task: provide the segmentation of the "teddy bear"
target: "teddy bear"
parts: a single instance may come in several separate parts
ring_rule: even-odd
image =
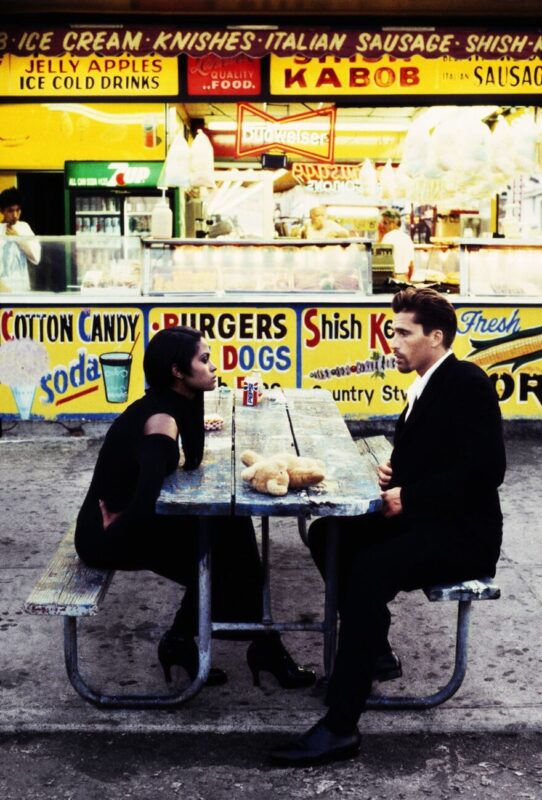
[[[297,456],[289,453],[280,453],[265,457],[252,450],[246,450],[241,453],[241,461],[248,467],[240,473],[242,478],[250,483],[252,487],[258,491],[278,496],[286,495],[288,488],[296,489],[307,488],[321,482],[325,477],[324,467],[322,462],[314,458]]]

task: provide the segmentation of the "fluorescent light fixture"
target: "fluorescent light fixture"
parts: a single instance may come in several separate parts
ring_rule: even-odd
[[[149,118],[153,118],[157,124],[164,122],[163,112],[120,113],[115,113],[105,112],[84,104],[74,103],[46,103],[42,106],[52,111],[75,113],[89,118],[97,122],[108,124],[124,125],[133,124],[141,124]]]

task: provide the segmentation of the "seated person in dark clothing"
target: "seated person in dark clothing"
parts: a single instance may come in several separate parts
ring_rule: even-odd
[[[379,513],[340,519],[338,600],[340,627],[337,655],[326,696],[327,712],[314,727],[271,754],[278,764],[304,766],[355,756],[360,748],[359,719],[363,715],[373,679],[390,679],[401,674],[401,662],[387,640],[391,619],[388,603],[401,591],[409,591],[430,585],[495,575],[502,540],[502,516],[498,494],[506,463],[500,411],[494,385],[482,369],[468,360],[457,360],[451,349],[457,327],[456,311],[446,298],[430,288],[408,288],[396,294],[392,302],[394,332],[391,342],[398,372],[418,374],[407,392],[408,404],[397,421],[391,461],[379,467],[382,509]],[[312,523],[308,536],[312,554],[321,571],[325,572],[324,551],[329,522],[323,516]]]
[[[198,673],[198,655],[194,637],[197,632],[198,600],[197,517],[157,516],[155,506],[165,476],[178,468],[180,454],[178,441],[179,435],[184,453],[184,469],[195,469],[201,464],[204,448],[204,392],[215,388],[216,368],[210,359],[209,347],[199,331],[184,326],[162,330],[153,337],[147,347],[143,365],[149,389],[145,395],[130,405],[113,423],[105,438],[88,492],[78,516],[75,537],[76,550],[83,561],[92,567],[125,570],[150,570],[186,586],[186,592],[172,626],[160,639],[158,654],[166,679],[171,681],[171,665],[182,665],[192,678]],[[262,617],[262,570],[251,518],[211,517],[209,523],[213,564],[212,583],[213,619],[220,621],[260,622]],[[230,635],[229,638],[252,639],[247,652],[247,660],[256,684],[261,670],[271,672],[284,688],[294,688],[312,685],[315,673],[297,666],[286,651],[277,632]],[[226,674],[221,670],[212,669],[207,684],[225,683]]]

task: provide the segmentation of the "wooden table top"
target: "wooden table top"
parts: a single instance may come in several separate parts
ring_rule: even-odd
[[[380,494],[375,471],[376,459],[369,449],[360,453],[330,393],[325,390],[307,390],[288,389],[271,391],[256,407],[242,406],[242,392],[220,391],[206,394],[206,413],[216,412],[225,420],[222,430],[206,433],[204,459],[199,469],[189,472],[180,469],[166,479],[156,507],[158,513],[212,515],[235,513],[241,515],[266,516],[350,516],[377,510],[380,505]],[[244,468],[239,456],[245,449],[252,449],[265,456],[286,452],[318,458],[325,464],[326,479],[320,485],[305,490],[289,491],[285,496],[277,497],[257,492],[239,476]]]

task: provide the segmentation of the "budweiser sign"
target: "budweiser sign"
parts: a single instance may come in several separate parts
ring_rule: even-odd
[[[332,162],[334,158],[336,107],[332,106],[304,113],[281,118],[277,118],[246,103],[238,103],[236,144],[235,149],[236,157],[251,156],[275,150],[306,156],[320,162]]]

